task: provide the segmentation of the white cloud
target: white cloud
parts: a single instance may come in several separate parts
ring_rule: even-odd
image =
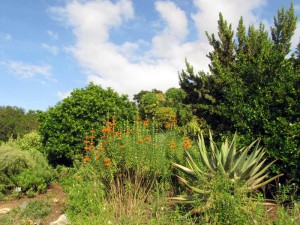
[[[87,75],[87,80],[100,84],[104,87],[111,87],[120,93],[132,95],[137,93],[141,90],[149,90],[156,88],[164,91],[173,86],[178,86],[178,71],[185,68],[184,61],[185,57],[195,67],[195,71],[206,70],[209,61],[206,55],[209,51],[210,47],[203,32],[216,33],[217,27],[218,14],[221,10],[226,20],[237,23],[242,15],[246,24],[256,24],[260,19],[252,12],[256,8],[265,4],[267,0],[255,0],[247,2],[236,0],[194,0],[194,4],[198,9],[196,13],[189,15],[181,9],[172,1],[155,1],[154,6],[164,27],[158,31],[150,40],[144,40],[140,37],[135,37],[139,42],[131,42],[127,40],[119,44],[114,43],[110,38],[111,29],[118,29],[127,22],[135,20],[134,6],[130,0],[118,0],[114,1],[102,0],[96,0],[86,1],[74,0],[69,2],[63,7],[57,7],[50,10],[60,21],[71,27],[76,39],[76,44],[68,49],[82,67]],[[199,36],[197,40],[188,41],[189,33],[189,25],[191,21],[195,23]],[[147,46],[148,51],[141,52],[142,46]]]
[[[57,46],[53,46],[43,43],[42,45],[42,49],[43,48],[53,55],[56,56],[54,55],[58,55],[59,52],[59,48]]]
[[[193,0],[194,4],[198,9],[197,13],[193,14],[192,17],[194,20],[198,29],[200,39],[205,39],[205,32],[207,31],[209,34],[217,32],[217,26],[218,26],[217,22],[219,18],[219,13],[221,12],[223,16],[228,22],[232,24],[233,30],[237,27],[239,19],[242,15],[245,24],[252,24],[256,25],[262,20],[258,16],[254,14],[254,10],[266,4],[268,0],[253,0],[249,1],[233,0],[209,0],[211,1],[203,0]]]
[[[61,99],[63,99],[69,97],[71,95],[71,91],[63,92],[59,91],[58,93],[57,91],[57,96]]]
[[[58,40],[59,38],[58,34],[50,30],[47,30],[47,35],[48,33],[49,37],[55,40]]]
[[[4,40],[8,40],[6,41],[11,40],[11,38],[12,38],[10,34],[6,33],[0,33],[0,39]]]
[[[291,41],[292,44],[291,49],[292,47],[292,52],[294,52],[297,46],[300,42],[300,22],[298,19],[297,23],[297,27]]]
[[[28,64],[23,62],[17,61],[9,61],[7,62],[1,62],[1,65],[3,65],[7,68],[9,72],[18,77],[22,79],[30,79],[42,76],[44,78],[47,80],[55,81],[54,80],[52,77],[52,72],[51,74],[52,67],[49,65],[38,65]]]

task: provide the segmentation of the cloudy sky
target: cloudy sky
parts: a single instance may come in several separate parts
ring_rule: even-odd
[[[104,87],[111,87],[119,93],[126,94],[130,97],[142,90],[150,90],[154,88],[164,91],[171,87],[178,87],[178,71],[184,69],[184,59],[187,58],[197,71],[206,70],[209,62],[206,56],[210,49],[204,32],[216,33],[218,15],[221,11],[226,19],[235,29],[239,18],[243,16],[245,23],[257,25],[262,21],[268,29],[273,24],[273,17],[281,6],[289,7],[291,1],[279,0],[253,0],[249,1],[233,0],[77,0],[1,0],[0,18],[0,106],[7,105],[22,107],[26,109],[36,109],[45,110],[65,97],[75,88],[83,88],[91,81]],[[298,43],[300,35],[300,20],[293,40],[293,48]],[[296,13],[300,16],[300,1],[295,0]]]

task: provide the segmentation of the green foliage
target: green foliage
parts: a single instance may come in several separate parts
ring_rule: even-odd
[[[21,150],[19,147],[11,145],[5,144],[0,146],[0,192],[7,194],[16,192],[25,193],[29,190],[36,192],[36,191],[41,192],[45,191],[52,177],[51,169],[48,164],[44,156],[39,151],[31,149],[30,151]],[[17,188],[21,188],[18,192]]]
[[[300,87],[299,57],[296,52],[297,57],[288,55],[290,51],[291,39],[294,33],[297,18],[294,12],[293,3],[288,10],[280,9],[274,20],[274,25],[271,29],[271,39],[263,23],[257,28],[250,26],[247,30],[241,17],[235,37],[231,25],[226,22],[221,13],[218,22],[218,37],[207,34],[208,40],[213,49],[208,55],[211,61],[209,75],[202,72],[195,74],[191,65],[186,61],[187,69],[180,74],[180,86],[187,94],[185,102],[190,104],[195,115],[205,120],[210,128],[218,135],[234,134],[237,129],[241,136],[240,140],[243,145],[253,138],[261,138],[261,142],[270,157],[279,159],[272,168],[273,173],[285,173],[288,180],[293,179],[300,183],[299,171],[300,150],[299,127]]]
[[[39,112],[30,110],[29,112],[25,113],[24,109],[16,107],[8,106],[0,106],[0,141],[8,141],[9,137],[14,139],[21,135],[21,137],[25,134],[37,129],[39,125],[38,122],[37,118],[37,114],[39,114]]]
[[[119,121],[121,124],[133,120],[135,114],[135,110],[134,106],[125,95],[120,96],[110,88],[104,89],[100,86],[90,83],[85,89],[76,89],[71,93],[70,97],[64,99],[55,106],[50,108],[41,116],[40,121],[41,121],[40,132],[42,139],[43,147],[47,155],[49,162],[54,165],[60,164],[71,165],[76,155],[82,153],[83,146],[82,139],[92,126],[96,130],[100,130],[105,120],[108,113],[115,113],[119,115]]]
[[[184,99],[186,98],[186,94],[184,90],[179,88],[170,88],[164,93],[155,89],[151,91],[142,91],[134,97],[138,103],[139,112],[143,118],[147,117],[150,118],[154,116],[157,123],[163,128],[167,124],[171,122],[176,118],[176,123],[180,126],[186,125],[192,118],[192,113],[190,105],[183,104]]]
[[[178,176],[180,182],[181,182],[197,194],[196,195],[190,196],[180,196],[172,199],[177,200],[191,202],[197,200],[200,195],[209,193],[214,190],[210,190],[211,180],[215,179],[216,176],[221,176],[239,188],[236,190],[231,190],[234,192],[251,192],[264,186],[279,177],[283,175],[283,174],[275,176],[265,181],[268,175],[266,171],[274,162],[269,163],[268,165],[264,165],[266,158],[263,157],[265,153],[261,147],[259,147],[259,141],[253,141],[250,145],[237,150],[236,141],[236,136],[234,136],[232,141],[229,145],[227,138],[222,144],[219,149],[213,140],[210,132],[209,138],[209,149],[207,149],[204,140],[202,132],[199,137],[198,145],[201,163],[200,166],[187,151],[187,160],[189,168],[183,166],[173,162],[173,166],[174,166],[186,174],[191,179],[195,181],[200,187],[195,187],[190,184],[190,182],[182,177]]]
[[[6,144],[8,145],[15,146],[23,150],[28,151],[36,151],[34,150],[42,151],[42,147],[41,138],[40,134],[36,131],[33,131],[29,133],[24,135],[22,138],[19,136],[18,135],[17,139],[9,139],[7,143]]]

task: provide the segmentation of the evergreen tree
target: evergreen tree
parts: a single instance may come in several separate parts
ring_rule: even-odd
[[[291,41],[296,25],[297,17],[295,16],[293,3],[288,10],[280,9],[274,19],[274,25],[271,29],[271,37],[262,22],[257,29],[250,25],[247,30],[241,17],[235,37],[232,29],[220,13],[218,24],[218,38],[213,35],[207,35],[209,42],[214,49],[207,55],[211,62],[209,66],[210,70],[209,75],[202,72],[195,74],[191,65],[186,61],[187,70],[180,73],[179,78],[180,85],[187,93],[186,103],[193,105],[193,111],[199,117],[203,117],[216,133],[221,135],[237,131],[241,136],[241,142],[250,142],[257,137],[261,137],[262,141],[271,157],[280,159],[275,169],[286,173],[287,177],[297,179],[300,183],[300,177],[297,173],[300,158],[299,123],[300,114],[299,109],[300,94],[299,87],[300,80],[299,65],[299,44],[295,55],[289,56],[291,45]]]

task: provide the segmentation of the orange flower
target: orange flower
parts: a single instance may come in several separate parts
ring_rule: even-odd
[[[102,161],[105,163],[110,163],[110,158],[106,158]]]
[[[89,157],[85,157],[84,160],[84,162],[88,162],[90,160]]]
[[[148,138],[144,138],[146,139],[144,140],[148,142],[152,140],[151,139],[150,137],[146,137]]]
[[[121,132],[116,132],[113,134],[120,136],[121,134]]]
[[[141,139],[138,140],[139,143],[143,143],[143,140]]]
[[[106,158],[102,161],[104,162],[104,166],[108,167],[109,165],[110,167],[111,161],[110,163],[110,158]]]
[[[89,150],[89,148],[90,147],[86,146],[85,145],[84,150],[88,151],[86,150]]]
[[[90,141],[86,140],[84,140],[85,145],[86,144],[90,143]]]
[[[130,135],[130,130],[128,128],[126,131],[127,136],[129,133]]]
[[[126,147],[123,145],[120,146],[121,150],[122,149]]]
[[[95,136],[90,136],[91,139],[95,139]]]
[[[98,152],[97,150],[96,154],[100,154],[99,150]]]
[[[94,149],[94,146],[90,145],[92,146],[89,146],[90,151],[91,150]]]
[[[96,156],[95,159],[98,160],[100,159],[100,156]]]
[[[109,127],[105,127],[102,131],[103,133],[107,133],[111,131],[111,128]]]
[[[143,126],[148,126],[149,124],[148,120],[147,119],[143,121]]]
[[[99,151],[101,152],[104,151],[104,147],[100,147]]]
[[[165,126],[166,129],[170,129],[171,127],[170,123],[166,123]]]
[[[95,131],[93,128],[91,131],[90,129],[90,133],[93,133],[91,134],[95,133]]]
[[[189,138],[188,137],[184,137],[184,141],[183,148],[187,149],[185,148],[191,148],[192,146]]]
[[[170,141],[170,148],[173,149],[176,147],[175,144],[175,142],[174,141]]]

